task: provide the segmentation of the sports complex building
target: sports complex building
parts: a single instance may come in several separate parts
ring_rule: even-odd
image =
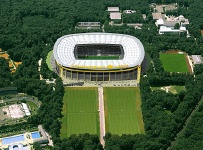
[[[106,33],[83,33],[77,34],[66,35],[62,37],[57,40],[54,46],[53,55],[56,65],[55,69],[59,76],[63,78],[67,78],[75,80],[94,81],[109,81],[132,80],[138,80],[139,83],[141,69],[141,65],[144,59],[145,54],[143,46],[139,39],[135,37],[127,35],[122,34]]]

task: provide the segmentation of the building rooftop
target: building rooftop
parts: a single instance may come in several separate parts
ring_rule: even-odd
[[[104,69],[102,70],[110,69],[134,67],[135,66],[140,65],[144,58],[145,52],[144,53],[144,48],[140,40],[135,37],[127,35],[122,34],[106,33],[83,33],[79,34],[65,35],[57,40],[54,46],[53,54],[56,61],[61,65],[65,67],[77,68],[86,69],[100,69],[98,70]],[[123,59],[115,60],[80,60],[76,59],[74,53],[74,49],[77,44],[117,44],[122,46],[123,47],[124,55]]]
[[[155,24],[158,26],[159,25],[163,25],[164,23],[163,19],[158,19]]]
[[[123,12],[127,14],[135,13],[137,11],[135,10],[124,10]]]
[[[180,23],[180,21],[178,20],[175,20],[171,21],[164,21],[164,24],[162,25],[169,27],[174,27],[176,23]]]
[[[81,26],[100,26],[100,22],[78,22],[78,24],[76,25]]]
[[[160,25],[159,34],[170,33],[178,33],[181,31],[178,29],[172,29],[171,27],[161,26]]]
[[[110,19],[113,20],[120,20],[121,18],[121,13],[119,12],[111,12],[110,15]]]
[[[194,64],[202,64],[203,63],[203,59],[201,55],[192,55],[192,59]]]
[[[119,12],[119,7],[108,7],[108,10],[106,11],[111,12]]]
[[[152,16],[154,20],[162,19],[162,17],[161,13],[152,13]]]

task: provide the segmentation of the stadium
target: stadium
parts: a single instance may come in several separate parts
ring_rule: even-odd
[[[53,54],[55,65],[55,70],[61,78],[68,78],[73,80],[94,81],[110,81],[133,80],[140,80],[141,66],[145,55],[144,48],[140,40],[135,37],[127,35],[122,34],[106,33],[81,33],[79,34],[74,34],[66,35],[58,39],[54,45]]]

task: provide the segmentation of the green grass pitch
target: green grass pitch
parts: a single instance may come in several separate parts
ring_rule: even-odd
[[[70,136],[72,134],[80,134],[84,133],[97,134],[99,135],[99,128],[98,99],[98,92],[97,88],[75,87],[67,87],[69,88],[65,88],[65,93],[63,101],[64,103],[63,111],[62,113],[64,116],[61,121],[62,121],[61,138],[65,138]]]
[[[51,57],[51,56],[53,52],[53,50],[49,52],[47,56],[46,61],[48,68],[52,71],[53,70],[51,66],[51,59],[50,61]]]
[[[139,88],[133,87],[115,87],[113,88],[107,87],[105,88],[104,89],[104,94],[105,110],[105,114],[106,132],[109,132],[113,134],[116,134],[120,135],[125,134],[137,134],[135,133],[143,134],[145,133],[144,129],[144,125],[142,117],[141,104],[141,100],[140,95]]]
[[[117,55],[113,56],[78,56],[79,59],[90,60],[119,60],[119,56]]]
[[[187,64],[185,57],[185,55],[183,54],[160,54],[160,59],[163,65],[165,71],[172,72],[189,72]]]

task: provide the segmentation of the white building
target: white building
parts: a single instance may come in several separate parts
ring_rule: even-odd
[[[203,59],[201,55],[192,55],[193,64],[195,65],[198,64],[203,64]]]
[[[136,13],[136,10],[124,10],[123,12],[127,14]]]
[[[159,33],[159,34],[170,33],[175,33],[179,34],[183,32],[187,32],[186,28],[184,27],[180,27],[179,29],[175,29],[170,27],[164,26],[160,26]]]
[[[108,7],[107,11],[110,12],[119,12],[119,7]]]
[[[111,12],[110,15],[110,19],[113,20],[121,20],[121,13],[119,12]]]

